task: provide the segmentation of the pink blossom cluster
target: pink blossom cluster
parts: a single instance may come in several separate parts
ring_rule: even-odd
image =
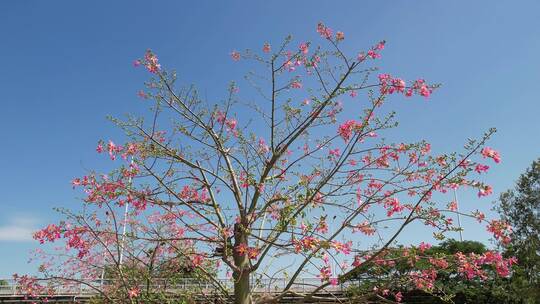
[[[296,80],[291,83],[291,87],[295,89],[299,89],[303,87],[301,86],[303,86],[301,82],[297,80]]]
[[[134,156],[138,151],[138,149],[137,144],[133,143],[128,143],[126,147],[125,147],[121,145],[116,145],[111,139],[107,144],[106,149],[108,153],[111,160],[115,160],[117,155],[123,151],[125,152],[121,154],[122,159],[126,159],[130,156]],[[99,153],[103,153],[105,149],[104,150],[103,142],[99,142],[96,148],[96,152]]]
[[[265,43],[264,44],[262,50],[265,53],[267,53],[271,52],[271,47],[269,43],[267,42]]]
[[[84,234],[87,230],[82,227],[72,227],[74,228],[68,229],[64,232],[64,236],[67,240],[66,249],[74,249],[78,250],[78,258],[81,259],[89,253],[90,247],[90,243],[83,238]]]
[[[251,247],[244,243],[241,243],[235,247],[235,251],[241,256],[243,256],[247,255],[249,259],[257,259],[257,258],[259,254],[259,249],[255,247]]]
[[[405,206],[401,205],[398,199],[394,197],[389,197],[384,200],[384,206],[387,210],[387,216],[390,217],[395,213],[397,213],[402,212],[405,208]]]
[[[295,249],[295,252],[298,253],[304,251],[309,251],[317,249],[320,243],[320,241],[314,237],[310,236],[304,236],[302,239],[298,240],[293,240],[293,244]]]
[[[21,292],[26,295],[32,297],[36,297],[37,295],[48,294],[52,296],[53,292],[52,288],[47,288],[39,283],[37,278],[26,275],[22,275],[14,274],[13,278],[17,284]]]
[[[437,272],[434,268],[431,268],[427,269],[410,273],[410,277],[416,288],[423,290],[432,290],[434,286],[434,283],[437,277]]]
[[[377,77],[379,78],[380,92],[383,95],[391,94],[396,93],[403,93],[405,96],[409,97],[415,94],[428,98],[432,93],[433,90],[426,84],[425,80],[421,79],[415,80],[410,87],[406,87],[406,82],[400,78],[395,78],[388,74],[381,74]]]
[[[369,235],[373,235],[376,231],[376,229],[370,225],[371,224],[367,221],[365,221],[353,227],[352,231],[353,233],[357,231],[369,236]]]
[[[341,152],[339,148],[337,148],[329,150],[329,156],[332,158],[339,158],[341,154]]]
[[[357,59],[360,63],[364,61],[368,58],[375,59],[381,58],[380,51],[384,49],[385,45],[385,41],[381,41],[370,49],[367,53],[361,52],[358,54]]]
[[[487,228],[487,231],[492,233],[496,240],[500,240],[502,244],[506,245],[510,243],[511,239],[512,228],[506,221],[502,220],[498,220],[494,219],[495,220],[491,220]]]
[[[348,255],[351,253],[352,249],[352,241],[348,241],[344,243],[342,242],[337,241],[333,241],[332,240],[331,245],[337,253],[341,253],[347,255]]]
[[[386,288],[384,289],[379,288],[378,286],[374,286],[373,289],[374,292],[379,294],[385,297],[387,297],[391,294],[390,290]],[[403,297],[402,293],[400,292],[396,292],[398,293],[393,293],[394,299],[399,303],[402,301]]]
[[[147,70],[151,73],[158,73],[161,68],[161,66],[158,61],[158,57],[150,50],[147,50],[146,52],[143,60],[135,60],[132,64],[136,67],[141,65],[141,64],[145,66]]]
[[[358,130],[362,127],[362,124],[354,120],[348,120],[341,124],[338,128],[338,133],[341,138],[346,142],[348,142],[354,132]]]
[[[129,289],[128,294],[129,298],[132,299],[137,298],[140,294],[140,289],[137,287],[132,287],[134,288]]]
[[[513,257],[506,259],[498,252],[488,251],[480,255],[472,253],[468,255],[468,256],[462,253],[456,253],[455,257],[458,263],[458,272],[468,279],[480,278],[480,279],[484,280],[488,278],[486,271],[482,266],[492,266],[500,277],[508,277],[510,274],[511,266],[517,263],[517,259]]]
[[[205,257],[201,254],[196,254],[191,258],[191,262],[194,267],[200,267],[203,263],[205,259]]]
[[[317,226],[315,230],[317,232],[323,234],[328,233],[328,228],[329,228],[327,223],[325,217],[321,217]]]
[[[432,245],[428,243],[421,242],[418,247],[418,248],[421,253],[425,253],[424,252],[432,247]]]
[[[265,140],[263,139],[265,138],[259,138],[258,143],[258,147],[257,152],[261,154],[265,154],[269,152],[270,150],[269,146],[267,145]]]
[[[330,284],[334,286],[338,285],[339,281],[338,282],[337,278],[332,276],[333,272],[329,261],[329,255],[325,253],[323,256],[323,261],[324,265],[320,268],[319,272],[320,273],[316,276],[321,279],[322,282],[326,281],[330,282]]]
[[[302,54],[307,55],[309,51],[309,46],[308,44],[303,42],[299,46],[299,50],[300,50]]]
[[[444,258],[438,258],[430,257],[429,259],[429,263],[433,266],[439,269],[446,269],[450,266],[449,265],[448,261]]]
[[[238,130],[236,129],[237,125],[237,120],[233,118],[227,118],[225,113],[220,111],[217,111],[215,115],[216,115],[216,118],[217,122],[225,126],[227,132],[231,132],[234,136],[238,136]]]
[[[72,227],[69,225],[63,225],[63,227],[58,226],[54,224],[51,224],[46,227],[34,233],[33,238],[37,240],[42,244],[46,242],[53,242],[62,237],[66,239],[66,249],[74,249],[78,250],[78,257],[82,258],[87,255],[90,249],[90,245],[87,241],[83,239],[83,235],[86,231],[86,229],[79,227]]]
[[[481,164],[478,164],[476,165],[474,170],[478,173],[480,174],[488,171],[489,167],[489,166]]]
[[[60,227],[54,224],[50,224],[46,227],[38,231],[33,234],[33,238],[43,244],[47,241],[48,242],[53,242],[56,240],[61,238],[61,235],[62,231]]]
[[[240,59],[241,57],[240,53],[236,51],[232,51],[230,54],[231,58],[235,61],[241,60]]]
[[[183,186],[181,191],[179,194],[179,196],[182,200],[187,201],[198,201],[205,202],[209,200],[208,194],[206,188],[200,191],[200,192],[191,186],[187,185]]]
[[[310,62],[307,57],[301,56],[295,56],[292,51],[287,51],[285,54],[286,57],[285,61],[283,65],[286,70],[290,72],[296,71],[296,67],[303,65],[308,66],[313,65],[313,62]],[[297,88],[301,88],[301,83],[298,83],[299,87],[295,87]],[[302,47],[302,44],[299,46]],[[307,45],[306,48],[307,50]]]
[[[494,160],[496,164],[497,163],[500,163],[501,159],[500,153],[497,151],[489,147],[484,147],[481,151],[481,155],[485,158],[490,158]]]
[[[148,191],[144,190],[143,191],[127,190],[126,185],[129,182],[124,179],[132,178],[138,171],[138,168],[136,164],[130,164],[130,168],[121,170],[122,174],[113,179],[108,176],[104,175],[99,180],[93,175],[76,178],[72,182],[74,187],[79,186],[84,187],[84,191],[86,194],[85,202],[97,204],[100,208],[104,203],[114,202],[121,207],[127,203],[131,204],[139,211],[146,209]]]
[[[478,197],[488,196],[492,194],[493,193],[493,189],[492,186],[488,185],[482,185],[479,189],[478,193]]]
[[[320,21],[317,25],[317,34],[318,32],[321,36],[322,37],[326,39],[332,39],[333,34],[333,30],[325,25],[321,22]]]

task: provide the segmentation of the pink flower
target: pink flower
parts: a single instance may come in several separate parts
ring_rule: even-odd
[[[350,96],[353,98],[357,96],[358,95],[356,91],[354,90],[353,89],[350,93]]]
[[[492,187],[490,185],[486,185],[481,188],[480,188],[478,193],[478,197],[488,196],[488,195],[492,194]]]
[[[397,302],[401,302],[403,297],[402,298],[402,294],[403,293],[399,292],[395,294],[394,295],[394,296]]]
[[[204,257],[202,255],[198,254],[196,255],[192,258],[192,262],[193,266],[197,267],[201,266],[204,260]]]
[[[425,97],[428,98],[430,96],[431,92],[425,84],[422,84],[420,87],[420,95]]]
[[[400,203],[398,199],[394,197],[395,198],[390,198],[386,199],[384,203],[384,207],[387,208],[387,216],[390,217],[395,213],[397,212],[398,213],[403,211],[405,207],[402,205]]]
[[[301,43],[299,47],[300,51],[305,55],[306,54],[309,52],[309,48],[307,44],[305,43]]]
[[[137,93],[137,95],[141,98],[145,99],[149,97],[147,95],[143,90],[139,90]]]
[[[499,163],[501,161],[501,157],[498,151],[495,150],[489,147],[484,147],[481,151],[482,156],[485,158],[491,158],[497,163]]]
[[[225,123],[227,127],[231,130],[234,130],[236,128],[237,124],[237,120],[235,119],[227,119]]]
[[[137,287],[133,287],[135,288],[130,289],[128,293],[130,299],[131,298],[135,298],[139,296],[140,292],[140,291]]]
[[[235,251],[241,256],[247,255],[249,247],[246,244],[242,243],[235,247]]]
[[[103,145],[100,143],[99,142],[96,148],[96,152],[98,153],[102,153],[103,151]]]
[[[332,274],[332,270],[331,270],[330,266],[326,265],[328,266],[324,266],[320,269],[320,273],[316,276],[318,277],[323,281],[329,280]]]
[[[376,59],[381,57],[379,53],[383,48],[384,50],[385,41],[381,41],[376,45],[371,48],[366,54],[363,52],[359,53],[357,59],[360,62],[362,62],[368,58],[368,57],[372,59]]]
[[[262,154],[268,153],[270,149],[263,138],[260,138],[258,142],[258,152]]]
[[[34,239],[39,241],[41,245],[42,244],[46,242],[44,241],[53,242],[56,240],[61,238],[61,228],[58,226],[54,224],[50,224],[45,228],[34,233],[33,236]]]
[[[380,90],[381,94],[383,94],[404,93],[406,85],[405,81],[399,78],[393,78],[391,75],[387,74],[380,74],[379,76]]]
[[[330,150],[329,153],[330,156],[339,157],[341,155],[340,150],[339,148],[335,148],[337,149]]]
[[[327,233],[328,231],[328,226],[326,222],[324,217],[323,216],[320,220],[318,225],[315,230],[320,233],[323,234]]]
[[[259,250],[258,248],[250,247],[248,249],[247,255],[248,254],[249,259],[257,259],[257,258],[259,254]]]
[[[151,50],[147,50],[145,54],[145,66],[149,72],[153,73],[157,73],[160,70],[161,66],[158,62],[158,58],[157,57]]]
[[[298,89],[302,88],[302,83],[296,80],[292,82],[291,85],[292,88]]]
[[[133,66],[136,67],[140,66],[141,65],[141,61],[139,60],[134,60],[133,62]]]
[[[269,53],[271,51],[271,47],[269,43],[266,43],[264,44],[262,49],[264,53]]]
[[[344,39],[344,33],[340,31],[339,30],[336,34],[336,40],[339,41],[345,40]]]
[[[492,220],[489,224],[487,228],[487,231],[492,233],[495,238],[495,239],[499,240],[505,245],[509,243],[510,243],[511,239],[512,228],[508,223],[503,220]]]
[[[477,164],[474,170],[478,173],[480,174],[484,172],[488,172],[487,171],[489,168],[489,166],[481,164]]]
[[[232,51],[230,54],[232,59],[235,61],[241,60],[240,59],[240,53],[236,51]]]
[[[374,48],[376,50],[383,50],[385,46],[385,41],[382,41],[378,43]]]
[[[317,31],[321,36],[322,37],[326,39],[331,39],[333,34],[333,30],[327,27],[321,22],[319,22],[317,26]]]
[[[353,228],[353,232],[359,231],[364,234],[370,236],[368,235],[373,235],[376,231],[377,230],[370,225],[370,224],[367,220],[354,227]]]
[[[425,145],[423,146],[421,150],[421,154],[424,155],[429,154],[431,150],[431,145],[429,143],[425,143]]]
[[[381,55],[377,53],[373,50],[369,50],[367,54],[367,56],[373,59],[376,59],[381,57]]]
[[[346,255],[348,255],[351,253],[352,249],[352,241],[348,241],[347,243],[343,243],[338,241],[332,241],[331,243],[332,247],[336,250],[337,253],[342,253]]]
[[[339,126],[338,131],[339,136],[346,142],[348,142],[350,138],[354,131],[360,127],[361,127],[361,124],[356,122],[355,120],[347,120],[346,122]]]
[[[120,146],[116,146],[110,139],[107,147],[111,160],[115,160],[116,156],[116,153],[120,152],[120,151],[124,148]]]
[[[479,211],[476,211],[473,213],[477,221],[480,223],[485,219],[485,214]]]
[[[422,254],[423,253],[426,252],[424,251],[431,248],[432,246],[431,244],[427,243],[421,242],[419,246],[418,247],[418,248]]]

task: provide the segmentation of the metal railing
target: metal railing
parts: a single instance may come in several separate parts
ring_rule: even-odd
[[[211,292],[217,290],[215,283],[192,278],[185,278],[172,281],[165,279],[153,279],[149,287],[153,290],[163,291],[169,293],[178,293],[186,290],[207,292]],[[114,280],[84,280],[80,283],[59,284],[52,287],[55,295],[72,295],[81,296],[98,294],[97,290],[114,285]],[[262,293],[274,293],[282,291],[290,281],[284,278],[276,279],[253,279],[251,282],[253,292]],[[298,278],[291,286],[290,291],[303,293],[313,291],[322,284],[320,278]],[[14,279],[0,279],[0,296],[13,295],[20,295],[24,292]],[[331,292],[342,291],[346,290],[349,286],[358,284],[354,281],[340,284],[327,286],[323,291]],[[234,281],[231,279],[216,279],[225,289],[233,291],[234,286]],[[140,285],[141,290],[147,289],[148,285]],[[44,281],[43,285],[47,285]]]

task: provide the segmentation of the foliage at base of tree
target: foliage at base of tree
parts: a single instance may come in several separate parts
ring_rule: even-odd
[[[391,254],[396,257],[395,263],[388,265],[382,265],[370,268],[368,272],[358,276],[359,284],[349,288],[348,292],[351,297],[367,293],[375,287],[383,290],[382,294],[385,299],[393,301],[398,292],[401,296],[401,300],[405,303],[454,303],[458,304],[463,303],[516,303],[531,304],[538,303],[540,297],[530,295],[539,292],[527,283],[523,268],[519,265],[512,265],[512,274],[505,278],[498,276],[486,267],[483,277],[466,278],[453,268],[440,269],[432,276],[437,278],[433,285],[427,285],[413,286],[401,283],[407,281],[400,278],[424,271],[429,268],[429,264],[418,260],[413,265],[406,259],[398,258],[403,255],[404,248],[396,248]],[[490,252],[482,243],[474,241],[458,241],[449,239],[438,245],[425,250],[425,256],[454,256],[463,254],[477,256],[485,255]],[[375,301],[381,297],[374,294],[370,300]],[[418,278],[422,284],[422,278]]]

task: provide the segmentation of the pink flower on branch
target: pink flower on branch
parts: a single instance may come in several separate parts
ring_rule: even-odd
[[[140,292],[139,288],[135,287],[133,288],[131,288],[128,293],[130,299],[133,298],[137,298],[139,296]]]
[[[497,151],[489,147],[484,147],[481,151],[481,155],[485,158],[490,158],[494,160],[496,164],[497,163],[500,163],[501,159],[500,153]]]
[[[230,54],[231,58],[235,61],[239,61],[241,57],[240,53],[236,51],[232,51]]]
[[[490,195],[493,193],[493,190],[491,186],[489,185],[485,185],[481,186],[478,192],[478,197],[482,197]]]
[[[317,34],[318,32],[321,36],[322,37],[326,39],[331,39],[333,35],[333,30],[330,28],[325,26],[324,23],[320,22],[319,22],[317,26]]]
[[[354,132],[362,127],[362,124],[357,122],[354,120],[347,120],[346,122],[339,126],[338,131],[338,133],[342,139],[346,142],[348,142],[353,133]]]
[[[266,43],[264,44],[262,49],[264,53],[268,53],[271,52],[271,47],[269,43]]]

